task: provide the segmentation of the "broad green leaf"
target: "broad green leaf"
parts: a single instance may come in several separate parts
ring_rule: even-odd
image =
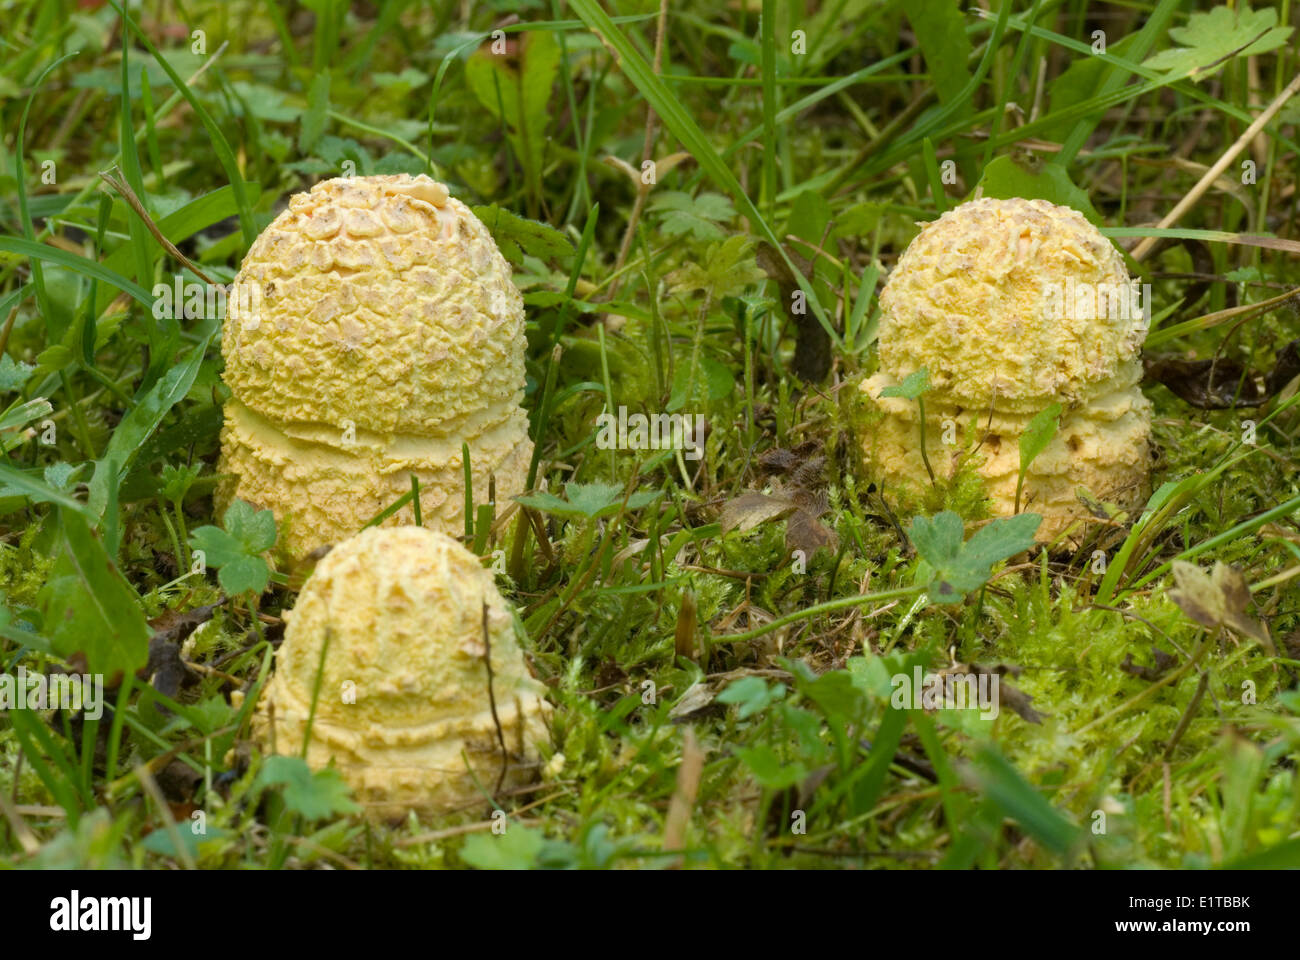
[[[79,652],[84,652],[88,671],[111,676],[119,671],[136,671],[147,662],[150,631],[136,593],[122,575],[83,515],[77,511],[62,509],[60,513],[60,533],[64,552],[55,567],[54,575],[41,593],[43,615],[56,650],[65,658]]]
[[[330,104],[330,72],[322,71],[313,78],[309,91],[307,110],[303,113],[298,140],[298,148],[301,154],[310,154],[324,131]]]
[[[1206,12],[1192,12],[1185,26],[1171,28],[1168,35],[1181,46],[1162,51],[1147,59],[1144,66],[1180,76],[1192,74],[1197,81],[1210,76],[1235,57],[1252,56],[1269,52],[1285,45],[1293,30],[1291,26],[1279,26],[1277,8],[1270,6],[1254,11],[1243,4],[1235,10],[1226,5],[1216,7]]]
[[[191,549],[203,551],[205,563],[217,569],[219,582],[228,596],[249,592],[259,594],[264,591],[269,580],[269,568],[262,555],[275,545],[276,529],[273,513],[269,510],[258,510],[243,500],[235,499],[223,517],[223,529],[210,525],[201,526],[193,531],[190,540]]]
[[[505,122],[508,136],[523,169],[530,195],[536,201],[541,195],[541,171],[544,160],[545,134],[548,121],[547,106],[559,68],[560,48],[555,36],[550,31],[531,31],[520,41],[521,51],[517,61],[491,52],[490,46],[485,46],[471,56],[465,67],[467,81],[476,98],[493,116]]]
[[[966,24],[965,5],[957,0],[913,0],[901,8],[910,23],[923,55],[927,72],[941,102],[946,104],[960,97],[972,76],[966,66],[974,50],[965,28]]]
[[[981,196],[1003,199],[1019,197],[1025,199],[1041,199],[1077,210],[1094,224],[1101,224],[1101,218],[1093,206],[1086,192],[1074,185],[1065,169],[1058,164],[1042,163],[1033,158],[1019,159],[1008,156],[1000,156],[991,161],[986,167],[978,185]]]
[[[719,225],[731,220],[736,216],[730,200],[721,194],[705,192],[694,198],[681,191],[656,192],[651,209],[662,214],[661,226],[665,234],[672,236],[690,235],[701,241],[721,240],[726,235]]]
[[[259,786],[283,786],[282,795],[287,810],[312,820],[359,812],[361,808],[351,800],[348,787],[337,770],[332,767],[313,772],[304,759],[296,756],[272,756],[266,758],[257,778]]]
[[[932,569],[932,575],[927,591],[933,601],[941,603],[955,603],[987,582],[992,566],[998,562],[1032,547],[1035,543],[1034,534],[1042,520],[1039,515],[1030,513],[996,519],[984,526],[967,542],[963,543],[964,528],[961,518],[951,511],[944,511],[931,518],[915,516],[908,533],[920,556]]]
[[[471,866],[486,870],[518,870],[529,869],[535,866],[538,855],[545,845],[545,838],[540,831],[517,825],[507,825],[504,834],[478,833],[467,838],[460,852],[461,859]]]
[[[522,217],[494,204],[473,207],[473,212],[487,227],[506,258],[516,265],[521,265],[525,254],[547,261],[573,256],[574,251],[572,245],[564,234],[548,224]]]

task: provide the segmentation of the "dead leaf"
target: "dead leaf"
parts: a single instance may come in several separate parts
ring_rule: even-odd
[[[767,474],[789,475],[789,485],[773,479],[770,493],[748,491],[723,504],[719,523],[724,534],[736,529],[745,532],[769,521],[788,518],[786,537],[787,546],[808,556],[823,548],[835,551],[839,543],[837,534],[819,519],[829,511],[829,499],[823,487],[824,456],[811,456],[821,445],[810,441],[793,450],[774,448],[759,455],[759,466]]]
[[[1247,615],[1246,609],[1250,601],[1249,587],[1240,571],[1218,560],[1209,575],[1196,565],[1185,561],[1174,561],[1172,568],[1176,587],[1168,591],[1169,596],[1189,618],[1208,629],[1213,629],[1221,626],[1257,640],[1271,656],[1277,653],[1266,628],[1263,624]]]

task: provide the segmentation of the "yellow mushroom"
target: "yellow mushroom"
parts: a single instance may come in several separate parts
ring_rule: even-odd
[[[226,405],[219,472],[230,475],[216,489],[219,510],[235,496],[274,511],[281,530],[280,547],[294,559],[349,535],[411,488],[411,473],[420,479],[423,523],[454,533],[463,529],[464,489],[462,442],[469,445],[474,503],[486,503],[493,475],[499,501],[521,493],[532,449],[524,410],[524,310],[509,267],[485,226],[441,185],[426,176],[397,175],[331,179],[295,197],[252,246],[233,285],[223,334],[224,378],[234,395]],[[413,523],[413,508],[408,506],[385,522]]]
[[[1021,507],[1044,515],[1038,538],[1047,541],[1089,513],[1076,494],[1079,488],[1128,509],[1141,505],[1149,492],[1151,406],[1138,387],[1142,372],[1139,353],[1146,331],[1145,304],[1136,296],[1120,253],[1077,211],[1041,200],[985,198],[962,204],[925,226],[899,259],[880,297],[879,371],[861,384],[864,394],[882,415],[863,441],[868,471],[905,509],[919,504],[929,478],[921,453],[919,404],[903,397],[882,397],[881,392],[924,367],[932,387],[925,395],[926,453],[936,473],[950,478],[969,456],[983,480],[994,516],[1013,513],[1020,462],[1019,440],[1034,415],[1058,402],[1062,408],[1059,427],[1049,446],[1033,461],[1025,477]]]
[[[486,790],[517,785],[533,777],[538,745],[548,741],[545,687],[530,676],[514,634],[511,613],[479,559],[452,538],[424,527],[371,528],[331,549],[308,578],[287,621],[274,672],[257,705],[253,733],[268,752],[300,756],[315,698],[306,760],[314,769],[334,764],[372,817],[395,817],[410,810],[437,813],[486,801],[475,780]],[[489,694],[488,648],[492,667]]]

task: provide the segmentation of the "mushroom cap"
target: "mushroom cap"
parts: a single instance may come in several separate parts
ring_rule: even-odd
[[[323,424],[342,430],[350,422],[358,428],[423,436],[442,434],[450,422],[498,421],[522,399],[524,386],[524,315],[522,297],[511,281],[511,270],[486,227],[442,185],[427,177],[402,175],[330,179],[296,195],[252,245],[237,276],[223,333],[224,379],[238,399],[260,415],[281,423]]]
[[[292,559],[346,538],[410,489],[412,473],[419,479],[424,522],[447,533],[462,530],[465,495],[462,444],[469,448],[474,504],[488,502],[492,477],[499,500],[521,493],[532,451],[523,400],[525,347],[523,304],[507,263],[484,225],[442,185],[421,174],[330,179],[295,197],[252,246],[232,287],[223,334],[224,377],[234,396],[226,405],[216,501],[220,510],[236,496],[273,511],[280,525],[279,548]],[[384,521],[392,525],[414,522],[412,504]]]
[[[286,617],[287,626],[273,675],[258,705],[254,734],[280,753],[299,754],[319,674],[319,690],[307,758],[314,768],[334,763],[370,812],[382,816],[400,815],[407,809],[443,811],[481,798],[473,778],[491,789],[503,763],[489,696],[484,620],[485,605],[497,718],[512,756],[508,783],[526,780],[525,761],[536,757],[535,744],[547,741],[545,687],[530,676],[514,634],[511,613],[479,559],[455,540],[424,527],[371,528],[335,547],[315,568]]]
[[[881,369],[899,380],[925,366],[935,391],[969,408],[995,404],[1001,409],[1033,414],[1055,400],[1067,404],[1084,400],[1114,375],[1120,364],[1135,358],[1146,333],[1142,316],[1088,318],[1087,311],[1068,310],[1058,317],[1048,289],[1055,289],[1067,302],[1080,283],[1095,290],[1128,289],[1129,276],[1118,250],[1077,211],[1042,200],[982,198],[959,205],[926,225],[903,252],[882,291],[879,331]]]

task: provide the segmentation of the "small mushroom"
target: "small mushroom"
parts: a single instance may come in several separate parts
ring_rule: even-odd
[[[1077,496],[1080,487],[1127,510],[1142,505],[1149,493],[1151,405],[1138,386],[1142,373],[1139,353],[1147,328],[1121,255],[1079,212],[1041,200],[984,198],[964,203],[923,227],[901,256],[880,296],[879,371],[862,383],[863,393],[882,415],[863,442],[868,472],[907,508],[918,506],[929,479],[921,449],[920,404],[902,397],[881,397],[883,391],[924,367],[932,387],[924,396],[926,454],[936,474],[952,476],[971,452],[995,517],[1014,513],[1020,463],[1019,439],[1034,416],[1055,403],[1062,405],[1059,426],[1049,445],[1030,463],[1021,494],[1021,508],[1045,517],[1036,536],[1046,542],[1089,513]]]
[[[380,818],[403,816],[406,811],[445,812],[485,799],[474,781],[487,790],[526,783],[537,761],[536,745],[548,741],[545,687],[530,676],[514,636],[512,618],[489,573],[472,553],[445,534],[414,527],[371,528],[335,546],[318,564],[286,617],[287,625],[272,676],[257,706],[253,734],[269,752],[301,756],[310,718],[310,741],[305,758],[314,769],[334,764],[370,815]]]
[[[524,409],[524,314],[521,296],[511,281],[511,270],[485,226],[441,184],[425,176],[396,175],[331,179],[295,196],[252,246],[232,287],[223,335],[224,378],[234,396],[225,406],[218,508],[237,497],[274,511],[281,530],[280,547],[293,559],[351,535],[410,489],[412,472],[418,477],[423,524],[451,533],[463,530],[464,482],[462,444],[469,445],[474,503],[486,503],[492,476],[499,501],[521,493],[532,451]],[[390,525],[414,522],[412,504],[385,521]]]

